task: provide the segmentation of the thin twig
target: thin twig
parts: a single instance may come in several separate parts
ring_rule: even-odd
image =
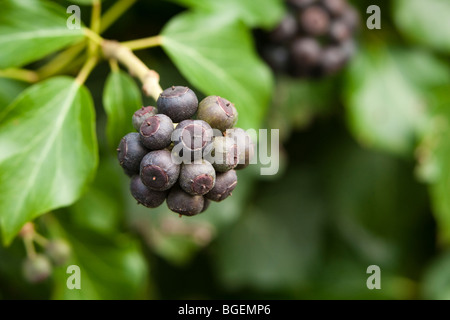
[[[24,81],[29,83],[33,83],[37,82],[41,79],[40,78],[37,72],[31,70],[10,68],[11,69],[8,69],[0,70],[0,77],[8,78],[13,79]]]
[[[134,40],[123,42],[121,42],[121,44],[129,48],[129,49],[134,51],[137,50],[145,49],[153,47],[160,46],[162,43],[162,37],[159,35],[156,36]]]
[[[49,62],[38,69],[37,72],[41,78],[47,78],[51,76],[56,74],[62,70],[71,62],[72,62],[85,47],[86,44],[85,39],[83,41],[63,51],[57,55]]]
[[[121,17],[123,13],[129,9],[136,1],[137,0],[120,0],[116,2],[109,9],[101,18],[101,24],[99,32],[100,34],[102,33],[112,25],[117,19]]]
[[[77,83],[81,85],[84,84],[87,79],[89,75],[96,65],[98,60],[98,57],[96,56],[91,56],[86,62],[83,66],[75,80]]]
[[[131,75],[137,77],[143,85],[142,89],[146,95],[150,96],[157,100],[161,92],[163,91],[159,83],[159,74],[155,71],[150,69],[128,48],[115,41],[111,41],[105,40],[102,45],[104,54],[107,59],[115,59],[125,66],[126,66]]]
[[[100,31],[101,21],[100,22],[101,16],[101,1],[99,0],[94,0],[92,5],[91,22],[90,27],[92,32],[98,35]],[[99,43],[95,42],[94,42],[93,38],[92,40],[89,44],[89,55],[93,55],[96,51],[98,47]]]

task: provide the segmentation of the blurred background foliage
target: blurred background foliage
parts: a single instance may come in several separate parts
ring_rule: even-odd
[[[151,210],[137,205],[128,192],[128,181],[115,158],[115,141],[122,136],[112,128],[122,125],[125,132],[130,130],[128,121],[136,104],[155,104],[149,97],[137,97],[133,88],[128,91],[128,115],[118,119],[105,105],[104,90],[114,91],[114,85],[135,82],[124,73],[109,75],[108,64],[100,64],[86,83],[94,98],[100,154],[100,162],[95,180],[81,198],[72,206],[56,210],[35,220],[37,230],[50,238],[63,237],[70,242],[74,253],[69,264],[78,264],[82,272],[82,290],[68,290],[65,286],[67,275],[64,268],[57,268],[50,279],[38,285],[26,284],[19,269],[25,254],[22,241],[15,239],[9,247],[0,247],[0,298],[7,299],[393,299],[450,299],[450,81],[449,66],[450,44],[450,2],[443,0],[352,1],[362,17],[357,53],[345,71],[323,80],[299,80],[269,74],[254,55],[251,31],[257,28],[270,28],[280,20],[285,10],[282,1],[229,0],[225,1],[156,0],[139,1],[104,34],[105,38],[123,41],[163,33],[173,40],[168,46],[136,52],[146,64],[160,73],[162,88],[174,85],[188,85],[202,97],[218,90],[224,92],[245,91],[243,101],[252,105],[238,110],[242,127],[280,129],[280,170],[276,176],[260,176],[258,165],[239,172],[239,183],[232,197],[221,203],[213,203],[207,212],[194,218],[179,218],[164,206]],[[213,36],[207,26],[216,20],[221,28],[216,42],[248,46],[248,56],[227,61],[227,57],[216,55],[220,65],[230,64],[231,73],[246,68],[246,63],[258,64],[259,75],[234,73],[231,79],[242,77],[244,88],[216,82],[211,88],[205,85],[206,70],[196,71],[195,59],[172,53],[181,47],[176,29],[192,25],[190,39],[193,48],[208,48],[207,40]],[[0,106],[6,106],[26,87],[25,83],[0,78]],[[381,30],[368,30],[365,26],[367,7],[374,4],[381,8]],[[378,265],[381,269],[381,290],[367,290],[368,265]],[[90,6],[82,5],[82,18],[89,17]],[[104,0],[105,9],[114,2]],[[70,2],[57,1],[66,7]],[[243,41],[234,42],[233,35]]]

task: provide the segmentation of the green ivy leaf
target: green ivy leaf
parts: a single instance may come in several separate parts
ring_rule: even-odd
[[[72,247],[72,256],[67,265],[77,265],[80,269],[80,281],[81,289],[69,289],[66,284],[70,274],[66,274],[66,268],[55,268],[53,277],[55,285],[52,298],[58,300],[116,300],[139,299],[145,294],[148,281],[147,265],[138,244],[127,236],[107,238],[97,234],[79,230],[69,229],[67,239]]]
[[[135,82],[128,74],[123,71],[119,71],[115,72],[111,72],[106,81],[106,82],[103,94],[103,102],[104,108],[108,117],[107,128],[107,136],[111,145],[115,147],[119,144],[121,138],[128,133],[134,131],[131,120],[134,112],[142,106],[142,97],[140,91]]]
[[[251,0],[229,0],[225,1],[209,0],[171,0],[185,6],[206,12],[206,13],[217,12],[224,14],[243,21],[250,27],[259,27],[272,28],[283,16],[285,9],[282,1],[278,0],[261,0],[257,1]]]
[[[421,299],[432,300],[450,300],[450,275],[448,271],[450,267],[450,252],[447,250],[437,255],[427,269],[424,275],[423,279],[421,283]]]
[[[67,20],[69,16],[66,12],[66,8],[60,6],[56,4],[45,1],[27,0],[0,0],[0,48],[0,68],[15,67],[24,65],[44,57],[49,54],[67,46],[83,38],[83,29],[78,29],[71,30],[67,26]]]
[[[11,79],[4,78],[0,78],[0,112],[10,104],[19,94],[21,92],[29,85],[23,82]]]
[[[0,112],[0,189],[0,222],[2,229],[4,242],[8,244],[26,222],[50,210],[71,204],[78,199],[88,182],[92,179],[96,169],[98,160],[95,130],[95,117],[92,99],[87,89],[68,77],[57,77],[32,86],[25,91],[10,105]]]
[[[126,186],[126,190],[129,194],[128,188],[129,182],[128,177],[124,175],[115,155],[110,154],[101,158],[98,170],[95,179],[85,194],[73,205],[67,208],[71,217],[71,224],[103,234],[112,234],[123,228],[124,197],[123,186]]]
[[[439,241],[446,244],[450,243],[450,199],[448,196],[448,191],[450,187],[450,111],[448,107],[450,103],[450,84],[430,91],[431,110],[432,117],[429,126],[424,135],[417,152],[418,158],[418,164],[417,173],[422,180],[429,183],[429,187],[434,216],[437,222]]]
[[[393,3],[393,13],[394,19],[398,27],[407,37],[416,42],[440,51],[450,53],[450,2],[446,0],[430,0],[426,1],[420,0],[395,0]]]
[[[416,142],[417,135],[422,131],[427,119],[425,99],[419,87],[409,78],[405,68],[410,68],[417,71],[415,64],[407,64],[401,60],[410,54],[408,52],[388,50],[381,48],[366,48],[361,50],[352,63],[349,69],[349,75],[345,90],[345,95],[347,107],[347,119],[351,130],[361,143],[366,145],[399,154],[410,154]]]
[[[199,13],[190,12],[179,15],[170,21],[162,32],[163,39],[162,46],[184,76],[195,86],[208,95],[219,95],[229,100],[235,104],[239,114],[238,126],[246,128],[259,128],[267,110],[273,87],[273,81],[270,70],[259,58],[254,49],[250,32],[243,24],[225,15],[206,15]]]

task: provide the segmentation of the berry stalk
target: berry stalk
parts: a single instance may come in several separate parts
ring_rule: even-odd
[[[104,40],[102,43],[103,53],[107,59],[114,59],[125,65],[131,74],[139,79],[143,85],[143,90],[146,95],[153,97],[155,101],[156,101],[163,90],[162,89],[159,83],[159,74],[155,71],[149,68],[128,48],[116,41]]]

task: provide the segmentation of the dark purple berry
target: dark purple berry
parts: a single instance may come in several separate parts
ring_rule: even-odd
[[[237,176],[235,170],[229,170],[228,172],[222,173],[216,175],[216,181],[215,185],[211,191],[204,196],[204,197],[213,201],[219,202],[225,199],[230,196],[232,192],[235,188],[237,184]]]
[[[213,166],[207,161],[204,160],[200,163],[182,164],[179,179],[179,183],[182,189],[186,192],[192,195],[203,195],[210,191],[214,187],[215,181],[216,173]]]
[[[151,151],[142,159],[140,167],[140,177],[144,185],[153,190],[158,191],[165,191],[172,187],[176,182],[178,178],[180,170],[180,166],[174,163],[170,151],[164,149],[162,150]]]
[[[193,161],[202,159],[205,149],[212,143],[213,131],[210,125],[206,122],[202,120],[184,120],[177,125],[172,136],[174,143],[174,153],[182,157],[184,163],[189,163]]]
[[[50,275],[52,271],[52,266],[50,261],[45,255],[41,254],[37,254],[32,257],[27,257],[23,263],[22,267],[22,271],[25,278],[28,282],[33,283],[38,283],[43,281],[47,279]]]
[[[348,3],[344,0],[322,0],[323,5],[332,16],[339,16],[343,14],[348,7]]]
[[[310,68],[314,67],[318,63],[320,59],[321,49],[320,43],[316,39],[312,38],[298,38],[291,44],[291,57],[292,61],[295,66],[302,66],[306,68]]]
[[[156,115],[158,112],[156,108],[152,106],[146,106],[148,107],[143,107],[135,112],[133,115],[132,120],[133,127],[138,131],[140,130],[140,127],[143,122],[143,121],[152,116]]]
[[[199,195],[191,195],[182,190],[177,184],[170,191],[167,198],[167,202],[168,208],[172,211],[177,213],[181,215],[189,216],[193,216],[203,211],[204,205],[204,200],[203,196]]]
[[[318,6],[311,6],[306,9],[300,13],[299,21],[302,29],[308,34],[314,36],[318,36],[326,34],[329,28],[330,22],[330,18],[328,13],[322,8]]]
[[[160,95],[157,101],[158,112],[164,114],[171,118],[173,122],[177,123],[190,118],[196,113],[198,106],[198,99],[194,92],[190,88],[182,86],[173,86],[164,90]]]
[[[334,46],[330,47],[324,49],[322,53],[321,60],[321,66],[324,74],[330,75],[335,73],[341,69],[345,64],[347,58],[344,51],[341,47]]]
[[[138,202],[146,207],[151,208],[155,208],[160,206],[164,201],[169,191],[158,191],[152,190],[147,187],[143,184],[139,175],[136,175],[131,178],[130,185],[130,190],[132,195]]]
[[[204,157],[211,162],[215,170],[219,172],[225,172],[232,169],[236,167],[239,161],[240,155],[237,145],[233,138],[223,136],[219,136],[214,138],[212,150],[210,159],[209,156]]]
[[[129,133],[122,138],[117,150],[119,163],[122,167],[125,173],[130,176],[134,175],[139,173],[141,160],[150,151],[142,145],[140,141],[140,137],[139,133],[131,132],[133,133]]]
[[[234,128],[232,129],[228,129],[225,136],[230,138],[234,140],[235,144],[237,145],[239,156],[239,160],[237,165],[234,169],[238,170],[246,168],[250,163],[254,155],[254,144],[251,138],[246,131],[241,128]]]
[[[171,144],[172,133],[174,129],[173,123],[171,119],[167,116],[163,114],[158,114],[148,118],[141,124],[140,131],[141,142],[147,149],[154,150],[163,149],[167,147]]]
[[[356,31],[360,23],[360,17],[358,12],[354,7],[350,6],[349,5],[342,15],[341,18],[349,27],[352,32]]]
[[[225,99],[219,96],[208,96],[201,101],[198,108],[198,113],[197,115],[198,119],[206,121],[211,127],[219,130],[223,132],[227,129],[232,128],[236,124],[238,115],[235,107],[232,103]]]
[[[293,15],[287,13],[281,21],[276,28],[269,33],[269,39],[274,42],[277,43],[282,43],[289,40],[294,37],[297,31],[297,24],[296,20]]]
[[[350,27],[342,20],[336,20],[331,24],[329,32],[330,34],[330,38],[332,41],[340,43],[345,41],[351,37],[352,33]]]
[[[71,253],[71,249],[68,243],[65,241],[61,239],[55,239],[57,240],[52,240],[47,243],[45,247],[45,252],[50,259],[52,260],[55,265],[59,266],[63,265],[67,262],[70,257]]]
[[[211,202],[212,201],[204,197],[204,203],[202,211],[199,213],[202,213],[206,211],[209,207]]]

